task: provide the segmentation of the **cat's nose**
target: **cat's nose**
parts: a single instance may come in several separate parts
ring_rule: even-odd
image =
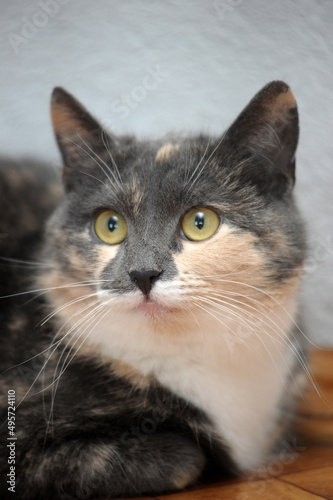
[[[130,277],[136,282],[138,286],[142,293],[148,297],[153,285],[157,278],[161,275],[161,271],[155,270],[144,270],[138,271],[134,270],[129,272]]]

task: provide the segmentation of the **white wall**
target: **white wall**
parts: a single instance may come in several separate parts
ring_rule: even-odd
[[[315,342],[333,344],[333,196],[332,78],[333,74],[333,0],[308,0],[271,2],[259,0],[209,0],[175,1],[129,0],[125,1],[53,0],[38,1],[0,0],[1,29],[0,134],[0,156],[40,158],[54,164],[59,162],[48,115],[50,92],[55,85],[63,86],[73,93],[106,125],[111,125],[115,132],[134,132],[139,136],[159,134],[169,130],[200,131],[220,134],[253,95],[267,82],[274,79],[283,79],[291,85],[299,103],[301,123],[301,136],[298,154],[298,172],[297,195],[307,223],[310,247],[304,291],[307,328]],[[159,75],[155,81],[147,76],[157,68]],[[132,93],[131,102],[126,106],[120,101]]]

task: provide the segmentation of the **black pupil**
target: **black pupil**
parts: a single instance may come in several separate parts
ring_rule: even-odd
[[[113,232],[116,228],[117,230],[118,224],[118,217],[116,216],[111,216],[108,221],[108,228],[110,232]]]
[[[200,230],[204,227],[204,213],[200,212],[199,211],[196,215],[195,219],[195,223],[196,227]]]

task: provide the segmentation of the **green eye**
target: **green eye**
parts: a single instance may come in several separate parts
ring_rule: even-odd
[[[97,236],[104,242],[111,245],[121,243],[125,238],[127,234],[127,225],[123,217],[117,213],[110,210],[106,210],[98,215],[95,221],[95,231]]]
[[[218,215],[214,211],[207,208],[191,209],[184,217],[182,223],[182,229],[184,234],[189,240],[194,241],[200,241],[205,240],[212,236],[217,230],[220,224],[220,220]]]

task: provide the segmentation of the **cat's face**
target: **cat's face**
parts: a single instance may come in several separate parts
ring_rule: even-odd
[[[43,286],[62,287],[51,292],[54,301],[68,317],[91,304],[100,305],[156,326],[196,321],[197,314],[233,316],[242,308],[248,312],[254,303],[266,304],[270,295],[275,300],[287,295],[297,286],[303,255],[303,245],[298,218],[291,199],[291,191],[294,180],[294,158],[298,133],[296,104],[288,87],[280,82],[272,82],[260,92],[221,139],[211,139],[204,136],[185,138],[171,136],[153,141],[137,141],[131,137],[118,139],[105,133],[94,120],[73,98],[60,89],[53,92],[53,121],[65,163],[64,172],[65,194],[64,201],[48,225],[48,257],[52,262],[54,271],[43,277]]]

